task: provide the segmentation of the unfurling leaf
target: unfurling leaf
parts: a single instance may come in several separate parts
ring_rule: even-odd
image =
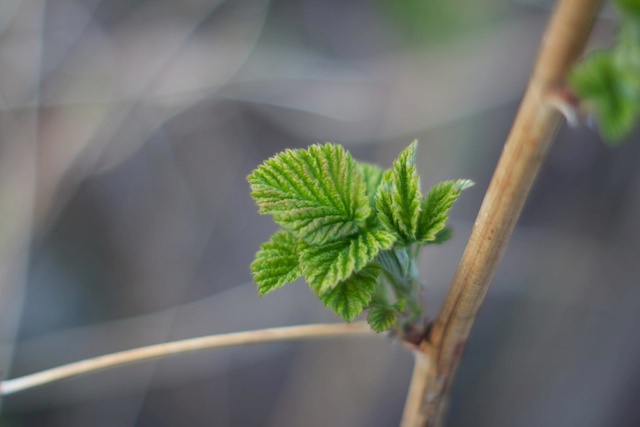
[[[571,86],[587,108],[593,110],[598,116],[600,130],[604,138],[610,141],[620,140],[632,130],[640,112],[640,87],[636,87],[640,81],[640,66],[636,66],[636,70],[627,76],[626,70],[631,67],[617,55],[612,52],[599,52],[590,56],[578,67],[573,70],[569,78]]]
[[[320,245],[311,245],[301,241],[300,250],[300,263],[302,272],[310,286],[317,294],[322,294],[364,267],[371,262],[380,250],[390,247],[394,241],[393,236],[385,230],[376,229],[364,231],[358,235],[350,236],[341,240]]]
[[[269,159],[248,176],[252,189],[252,196],[258,204],[260,213],[273,215],[274,221],[286,229],[295,232],[298,237],[311,244],[320,244],[338,240],[347,236],[358,233],[371,212],[363,176],[358,171],[357,164],[350,154],[340,145],[328,143],[323,145],[313,145],[307,150],[287,150]]]
[[[393,190],[392,175],[391,169],[384,173],[381,183],[379,184],[375,199],[375,205],[379,222],[383,225],[385,229],[392,233],[399,238],[400,236],[400,228],[395,219],[393,214],[394,208],[392,194]]]
[[[379,273],[379,267],[373,265],[369,265],[356,273],[354,273],[345,280],[339,283],[333,288],[319,295],[319,297],[325,306],[331,307],[335,312],[349,322],[362,312],[365,307],[369,304],[375,291],[377,277]]]
[[[285,230],[280,230],[273,235],[270,240],[262,244],[260,249],[256,255],[255,261],[251,264],[251,268],[255,281],[258,286],[258,291],[261,296],[286,284],[294,281],[301,276],[301,272],[299,268],[297,249],[297,240],[291,233]]]
[[[382,181],[383,176],[384,172],[381,168],[376,165],[364,162],[360,162],[358,165],[360,173],[362,174],[365,183],[367,196],[368,196],[371,206],[375,206],[375,198],[377,190]]]
[[[394,216],[401,230],[403,236],[408,240],[412,240],[415,235],[420,209],[420,204],[421,196],[419,188],[420,184],[415,165],[415,153],[417,146],[417,141],[414,141],[410,146],[403,151],[394,163],[392,171],[395,190],[392,195],[395,208]]]
[[[403,249],[387,249],[379,252],[376,257],[376,261],[388,272],[401,281],[406,279],[409,275],[411,267],[411,260],[407,252]]]
[[[448,217],[448,212],[463,190],[473,185],[473,182],[469,180],[457,180],[455,181],[445,181],[435,185],[430,191],[422,203],[422,208],[419,218],[418,230],[416,234],[416,240],[422,242],[436,241],[437,233],[444,228]]]
[[[435,239],[431,241],[426,242],[429,244],[435,244],[437,245],[442,244],[449,240],[450,240],[453,235],[453,232],[451,228],[447,227],[445,227],[435,234]]]
[[[414,240],[421,208],[420,203],[421,198],[419,178],[415,165],[415,151],[418,143],[415,141],[403,151],[393,165],[393,169],[385,174],[376,196],[376,205],[379,219],[388,230],[398,235],[403,242],[408,243]]]

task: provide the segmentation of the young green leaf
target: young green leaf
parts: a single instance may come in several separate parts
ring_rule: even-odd
[[[307,150],[287,150],[269,159],[248,176],[252,189],[252,196],[258,204],[260,213],[273,215],[274,221],[283,227],[294,232],[301,238],[311,244],[320,244],[338,240],[350,235],[357,234],[371,212],[363,177],[357,170],[357,164],[349,152],[339,145],[329,143],[322,145],[313,145]]]
[[[322,294],[364,267],[372,261],[378,252],[391,246],[394,241],[392,234],[380,229],[362,231],[360,234],[348,237],[341,240],[320,245],[310,245],[305,242],[301,242],[300,251],[300,258],[301,270],[310,286],[317,294]]]
[[[376,256],[376,260],[381,267],[398,279],[402,281],[406,280],[409,276],[411,265],[411,260],[403,247],[402,249],[389,249],[380,251]]]
[[[421,315],[416,259],[420,245],[414,243],[441,243],[449,235],[444,227],[448,211],[463,189],[473,184],[466,180],[446,182],[436,186],[422,199],[415,163],[415,140],[395,161],[392,169],[384,172],[377,166],[365,163],[358,164],[344,148],[335,144],[313,145],[307,150],[288,150],[273,157],[257,168],[248,178],[252,188],[252,194],[262,213],[270,214],[283,228],[262,246],[251,266],[260,294],[265,294],[303,275],[320,300],[349,322],[368,307],[370,324],[375,331],[387,330],[398,323],[400,313],[404,322],[416,321]]]
[[[319,295],[319,297],[325,306],[331,307],[334,311],[348,322],[352,321],[355,317],[361,313],[371,300],[376,286],[376,279],[379,273],[379,268],[374,265],[368,265],[358,272],[354,273],[345,280],[340,282],[333,288]]]
[[[640,19],[640,1],[636,0],[615,0],[614,3],[620,8],[622,12],[629,15],[633,19]]]
[[[400,228],[394,217],[394,207],[392,195],[393,191],[392,171],[388,170],[384,174],[375,197],[375,206],[379,222],[383,225],[385,229],[399,238],[400,236]]]
[[[415,165],[415,153],[417,146],[417,141],[414,141],[401,153],[399,157],[394,163],[392,171],[393,177],[393,182],[395,190],[392,194],[393,201],[395,206],[394,215],[402,233],[401,235],[408,241],[413,240],[417,228],[417,224],[420,211],[420,201],[422,197],[419,188],[420,184]]]
[[[273,235],[270,240],[262,244],[260,249],[256,255],[255,261],[251,264],[251,268],[260,296],[261,296],[286,284],[294,281],[301,276],[301,272],[299,268],[297,249],[297,240],[291,233],[285,230],[280,230]]]
[[[439,245],[444,243],[449,240],[450,240],[453,235],[453,232],[451,228],[447,227],[445,227],[435,234],[435,239],[426,243],[431,244]]]
[[[384,172],[381,168],[376,165],[364,162],[359,162],[358,165],[359,170],[363,177],[365,183],[367,196],[369,197],[370,205],[375,207],[375,196],[378,188],[382,181],[383,176]]]
[[[392,327],[396,322],[397,316],[396,311],[394,308],[387,305],[375,304],[368,310],[367,321],[373,330],[378,333],[382,332]]]
[[[421,196],[419,186],[419,178],[415,165],[415,153],[418,141],[414,141],[410,146],[403,151],[395,162],[390,172],[385,173],[376,197],[376,207],[378,211],[378,217],[384,226],[390,231],[396,234],[406,243],[414,241],[419,216]]]
[[[634,129],[640,117],[640,0],[614,0],[620,14],[620,23],[615,44],[609,49],[596,52],[575,66],[568,77],[569,86],[578,97],[583,108],[597,117],[600,131],[605,140],[611,143],[620,141]]]
[[[640,87],[636,87],[640,68],[629,73],[627,61],[619,53],[603,51],[593,54],[579,66],[573,69],[569,77],[569,83],[587,108],[591,108],[598,116],[600,130],[604,138],[610,141],[618,141],[632,130],[640,112]]]
[[[407,301],[404,299],[399,299],[393,306],[394,310],[399,313],[403,312],[407,304]]]
[[[437,233],[444,228],[448,217],[448,212],[463,190],[473,185],[473,182],[469,180],[457,180],[455,181],[445,181],[435,185],[422,202],[422,209],[420,213],[418,228],[416,235],[416,240],[422,242],[436,241]]]

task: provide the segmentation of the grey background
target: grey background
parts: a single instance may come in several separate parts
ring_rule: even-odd
[[[511,2],[504,0],[406,2],[404,9],[388,1],[277,0],[203,1],[4,0],[0,5],[0,262],[0,362],[5,379],[88,357],[136,346],[201,335],[291,324],[339,321],[299,282],[259,299],[248,268],[258,247],[276,228],[269,218],[258,216],[245,177],[257,165],[280,150],[329,140],[345,144],[357,158],[386,166],[416,137],[420,142],[417,161],[424,189],[443,179],[470,178],[478,184],[465,193],[451,214],[455,238],[444,246],[424,250],[421,265],[432,316],[444,296],[514,116],[550,12],[548,2]],[[595,130],[563,128],[532,192],[468,343],[451,404],[448,426],[637,426],[640,422],[639,307],[640,186],[638,133],[617,149],[604,145]],[[265,345],[210,351],[125,367],[71,380],[3,399],[1,426],[393,426],[399,421],[410,375],[412,359],[400,345],[384,337]],[[605,9],[594,34],[592,48],[609,44],[616,26],[611,11]]]

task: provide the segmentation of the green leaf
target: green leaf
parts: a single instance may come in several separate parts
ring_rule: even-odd
[[[378,253],[375,260],[380,264],[379,265],[398,279],[404,281],[409,276],[411,265],[411,259],[404,249],[390,249],[386,250],[383,250]]]
[[[399,157],[394,163],[392,171],[395,190],[392,195],[395,208],[394,216],[403,234],[407,240],[411,240],[415,235],[420,209],[420,201],[422,197],[419,188],[420,184],[415,165],[415,153],[417,146],[417,141],[413,141],[410,146],[401,153]]]
[[[406,306],[407,302],[405,299],[399,299],[393,306],[393,308],[399,313],[403,312]]]
[[[463,190],[473,185],[473,182],[469,180],[457,180],[455,181],[445,181],[435,185],[422,202],[422,209],[420,213],[418,229],[416,236],[416,240],[422,242],[436,241],[437,233],[444,228],[448,217],[448,212]]]
[[[586,59],[577,67],[573,69],[569,77],[569,82],[572,88],[581,99],[584,105],[596,112],[601,133],[606,140],[611,141],[619,140],[629,133],[633,128],[640,111],[640,95],[637,81],[640,70],[633,70],[630,74],[624,59],[616,56],[615,52],[598,52]]]
[[[637,74],[640,63],[640,11],[635,14],[630,14],[621,20],[617,36],[617,45],[614,50],[618,57],[622,56],[622,66],[629,72],[633,73],[636,80],[640,77]]]
[[[362,175],[357,172],[357,164],[350,154],[340,145],[328,143],[323,145],[313,145],[307,150],[287,150],[269,159],[250,174],[248,178],[252,188],[252,196],[258,204],[260,213],[273,215],[274,221],[311,244],[320,244],[337,240],[358,233],[371,211],[366,192],[366,186]]]
[[[419,179],[415,165],[415,153],[418,141],[414,141],[410,146],[403,151],[395,162],[390,172],[385,173],[376,197],[376,207],[378,211],[378,217],[384,226],[390,231],[396,234],[406,243],[414,241],[421,207],[420,203],[421,197]]]
[[[632,17],[636,19],[640,19],[640,0],[615,0],[614,3],[620,8],[622,12],[628,14]]]
[[[375,290],[379,268],[374,265],[369,265],[358,272],[354,273],[345,280],[340,282],[333,288],[319,295],[319,297],[325,306],[331,307],[334,311],[348,322],[352,321],[356,316],[360,314],[369,303]]]
[[[392,195],[393,191],[392,175],[392,171],[388,170],[384,174],[381,182],[378,188],[375,199],[375,203],[378,221],[384,226],[384,228],[398,237],[400,237],[400,228],[395,219],[393,214],[394,208]]]
[[[297,248],[297,240],[291,233],[285,230],[280,230],[273,235],[270,240],[262,244],[260,249],[256,255],[255,261],[251,264],[251,268],[255,281],[258,286],[258,291],[261,296],[286,284],[294,281],[302,275],[299,266]]]
[[[369,324],[374,331],[378,333],[382,332],[392,327],[396,322],[397,317],[396,310],[392,307],[385,305],[381,304],[372,306],[368,311],[367,320]]]
[[[611,143],[620,141],[631,132],[636,125],[640,116],[640,0],[616,0],[615,3],[619,10],[621,17],[616,42],[612,48],[594,53],[573,68],[568,78],[569,86],[578,97],[583,108],[597,117],[600,132],[606,141]]]
[[[364,162],[359,162],[358,164],[359,170],[363,177],[365,183],[367,196],[368,196],[371,206],[375,206],[375,196],[378,188],[382,181],[383,176],[384,172],[381,168],[376,165]]]
[[[310,286],[317,294],[322,294],[364,267],[369,264],[380,250],[390,247],[394,241],[393,235],[381,229],[366,230],[360,234],[348,237],[341,240],[320,245],[311,245],[301,241],[300,254],[301,270]]]
[[[452,238],[453,234],[452,228],[446,227],[436,233],[435,238],[434,240],[427,242],[430,244],[434,244],[439,245],[444,243]]]

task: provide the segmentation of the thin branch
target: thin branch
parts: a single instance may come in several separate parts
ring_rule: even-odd
[[[513,230],[529,191],[548,152],[561,120],[561,114],[545,101],[546,95],[562,84],[573,63],[581,54],[601,4],[603,0],[560,0],[545,34],[531,79],[475,223],[469,241],[452,282],[450,290],[428,338],[430,344],[425,350],[432,359],[434,365],[427,375],[430,379],[424,391],[419,420],[413,426],[435,426],[440,425],[449,390],[460,357],[476,315]]]
[[[327,337],[362,335],[375,335],[366,322],[346,324],[317,324],[292,326],[207,336],[142,347],[92,358],[45,370],[40,372],[0,382],[0,397],[81,375],[136,362],[178,354],[214,348],[271,342],[276,342]]]
[[[432,364],[430,357],[425,351],[416,349],[413,351],[414,357],[414,367],[412,375],[410,387],[405,402],[404,410],[400,427],[412,427],[424,424],[425,420],[423,411],[420,410],[423,400],[423,396],[427,386],[427,383],[431,377],[429,374]]]

